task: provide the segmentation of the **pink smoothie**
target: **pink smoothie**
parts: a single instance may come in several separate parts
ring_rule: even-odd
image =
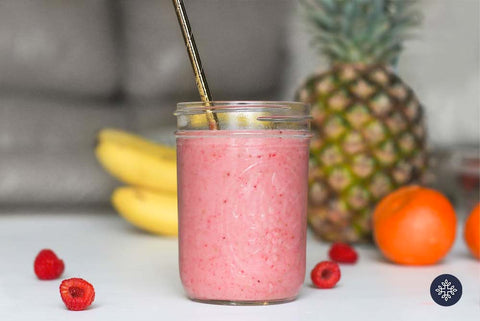
[[[305,259],[308,151],[308,135],[302,132],[286,131],[263,130],[242,134],[230,131],[189,131],[185,137],[181,132],[177,137],[179,208],[179,252],[180,274],[183,285],[190,298],[203,300],[242,301],[269,301],[293,299],[297,295],[305,277]]]

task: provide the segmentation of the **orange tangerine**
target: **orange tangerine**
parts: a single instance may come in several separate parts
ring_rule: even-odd
[[[456,231],[456,215],[454,209],[448,199],[438,191],[420,186],[405,186],[394,191],[382,199],[377,206],[373,215],[373,233],[376,244],[385,257],[395,263],[409,265],[425,265],[437,263],[448,253],[454,242]]]
[[[470,251],[474,257],[480,260],[480,203],[478,203],[474,209],[470,213],[465,223],[464,230],[464,239]]]

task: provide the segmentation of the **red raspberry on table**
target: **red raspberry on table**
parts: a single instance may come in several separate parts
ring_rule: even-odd
[[[58,278],[63,273],[64,269],[64,264],[63,260],[59,259],[53,251],[49,249],[42,249],[37,255],[34,261],[34,271],[38,278],[42,280],[50,280]]]
[[[340,280],[341,274],[339,266],[336,262],[328,261],[323,261],[318,263],[311,272],[311,277],[313,284],[319,288],[325,289],[334,287],[339,280]]]
[[[332,245],[329,251],[329,257],[334,261],[341,263],[354,263],[357,261],[358,257],[357,252],[350,246],[347,244],[338,242],[333,244]]]
[[[83,279],[79,278],[71,278],[69,279],[63,280],[59,288],[60,290],[61,297],[67,308],[67,309],[77,311],[83,310],[90,306],[94,300],[95,296],[95,292],[93,287],[90,283]]]

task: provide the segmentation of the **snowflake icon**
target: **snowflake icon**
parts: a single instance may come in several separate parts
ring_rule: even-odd
[[[444,306],[451,306],[457,303],[460,299],[462,297],[463,287],[460,281],[456,276],[449,274],[441,274],[435,278],[432,282],[430,286],[430,294],[433,301],[439,305]]]
[[[446,301],[447,301],[452,298],[458,290],[455,287],[446,277],[445,280],[440,283],[442,284],[438,286],[435,290],[440,297]]]

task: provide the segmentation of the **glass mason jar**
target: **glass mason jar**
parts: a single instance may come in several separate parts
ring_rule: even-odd
[[[296,298],[305,278],[307,189],[308,181],[308,159],[310,115],[308,106],[301,103],[288,102],[232,101],[228,102],[212,102],[208,106],[201,102],[179,103],[176,112],[178,129],[176,133],[179,224],[179,261],[182,284],[189,298],[196,301],[224,304],[267,304],[291,301]],[[219,130],[209,130],[206,114],[207,108],[215,114]]]

